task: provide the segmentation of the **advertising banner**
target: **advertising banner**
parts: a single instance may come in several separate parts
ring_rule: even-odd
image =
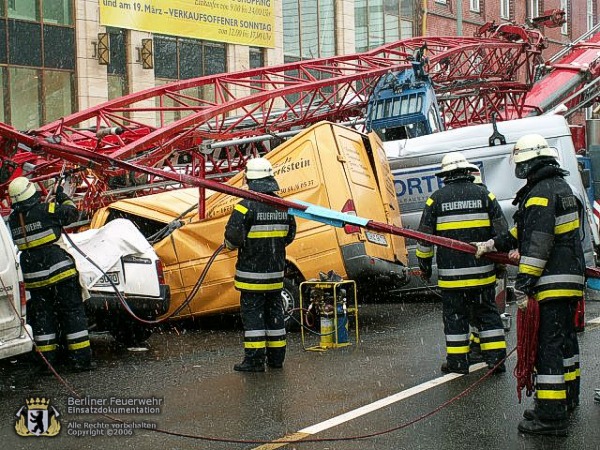
[[[99,0],[100,8],[100,25],[137,30],[161,34],[261,47],[274,47],[274,0]]]

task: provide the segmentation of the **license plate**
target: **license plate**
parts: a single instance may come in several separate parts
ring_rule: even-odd
[[[385,236],[381,234],[372,232],[370,231],[366,231],[365,233],[368,241],[379,245],[387,246],[388,244]]]
[[[119,284],[119,276],[118,272],[109,272],[104,275],[96,282],[94,286],[99,287],[113,286],[112,285],[112,284],[117,285]]]

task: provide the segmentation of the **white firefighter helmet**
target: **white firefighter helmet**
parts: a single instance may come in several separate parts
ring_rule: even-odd
[[[453,151],[446,154],[442,159],[441,166],[441,170],[435,176],[441,177],[445,177],[451,172],[460,169],[465,169],[470,172],[474,172],[479,171],[479,168],[473,164],[469,163],[469,162],[463,154],[457,151]]]
[[[545,138],[538,134],[527,134],[518,139],[513,149],[513,159],[516,164],[525,162],[541,156],[548,156],[558,159],[558,153],[556,149],[549,146]]]
[[[271,164],[267,159],[263,158],[256,158],[248,160],[246,167],[246,178],[249,180],[260,179],[273,176],[273,168]]]
[[[25,177],[18,177],[11,181],[8,187],[8,192],[12,203],[16,203],[24,201],[31,198],[36,192],[35,186]]]

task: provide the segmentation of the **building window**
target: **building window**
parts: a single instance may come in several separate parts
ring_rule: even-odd
[[[336,51],[334,2],[330,0],[283,0],[282,6],[284,35],[283,40],[285,62],[294,62],[300,60],[334,56]]]
[[[503,19],[510,19],[510,0],[500,0],[500,17]]]
[[[470,10],[474,12],[480,12],[480,1],[478,0],[470,0]]]
[[[561,34],[566,35],[568,35],[568,23],[570,18],[569,17],[568,4],[568,0],[561,0],[560,4],[560,8],[564,11],[565,11],[565,23],[562,25],[561,30]]]
[[[539,16],[539,0],[531,0],[530,3],[530,18],[535,18]]]
[[[158,35],[154,35],[154,68],[157,86],[166,84],[181,80],[222,73],[226,73],[226,52],[224,44],[204,41],[195,39]],[[180,92],[184,95],[188,95],[192,98],[203,99],[209,101],[215,101],[215,93],[212,85],[203,86]],[[157,120],[161,123],[177,120],[192,112],[157,112]],[[172,99],[163,99],[163,106],[182,106]]]
[[[265,65],[264,49],[256,47],[249,47],[249,63],[250,69],[254,69],[264,67]],[[257,83],[252,86],[261,87],[263,85]],[[253,88],[252,93],[256,93],[260,91]],[[262,77],[255,77],[259,79]]]
[[[3,87],[0,101],[3,107],[0,113],[0,120],[22,130],[35,128],[76,111],[75,80],[75,38],[72,0],[9,0],[0,2],[0,77]]]
[[[382,45],[386,43],[393,42],[402,39],[413,37],[414,33],[414,20],[416,13],[413,0],[355,0],[355,31],[356,35],[355,44],[357,52],[362,52]]]
[[[435,3],[443,4],[447,4],[447,0],[435,0]]]
[[[595,25],[594,20],[594,0],[587,0],[587,26],[588,30],[591,30],[594,26]]]
[[[127,68],[126,45],[126,29],[106,28],[109,35],[110,51],[110,62],[107,67],[108,99],[110,100],[118,98],[128,93]]]

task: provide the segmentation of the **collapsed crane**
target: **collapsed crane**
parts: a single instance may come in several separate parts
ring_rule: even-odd
[[[364,53],[298,62],[228,74],[213,75],[157,87],[119,98],[57,120],[25,134],[0,123],[0,197],[7,209],[6,186],[13,177],[25,174],[44,190],[60,175],[68,175],[76,188],[74,193],[82,208],[90,212],[119,198],[145,194],[171,188],[173,184],[158,176],[127,171],[107,162],[111,160],[127,161],[146,167],[161,167],[174,172],[223,180],[242,168],[249,157],[269,151],[271,145],[264,135],[283,134],[323,120],[341,123],[354,123],[362,119],[368,98],[377,80],[386,73],[410,67],[415,53],[426,48],[426,69],[440,94],[440,102],[448,127],[488,122],[494,113],[502,121],[506,110],[523,111],[525,97],[534,80],[535,68],[540,62],[545,40],[539,31],[509,24],[498,25],[488,24],[474,37],[419,37],[395,42]],[[67,149],[85,149],[109,158],[95,163]],[[45,150],[48,145],[64,146],[65,151],[59,159]],[[203,91],[214,92],[210,100],[201,95]],[[523,82],[518,79],[519,73],[526,74]]]

